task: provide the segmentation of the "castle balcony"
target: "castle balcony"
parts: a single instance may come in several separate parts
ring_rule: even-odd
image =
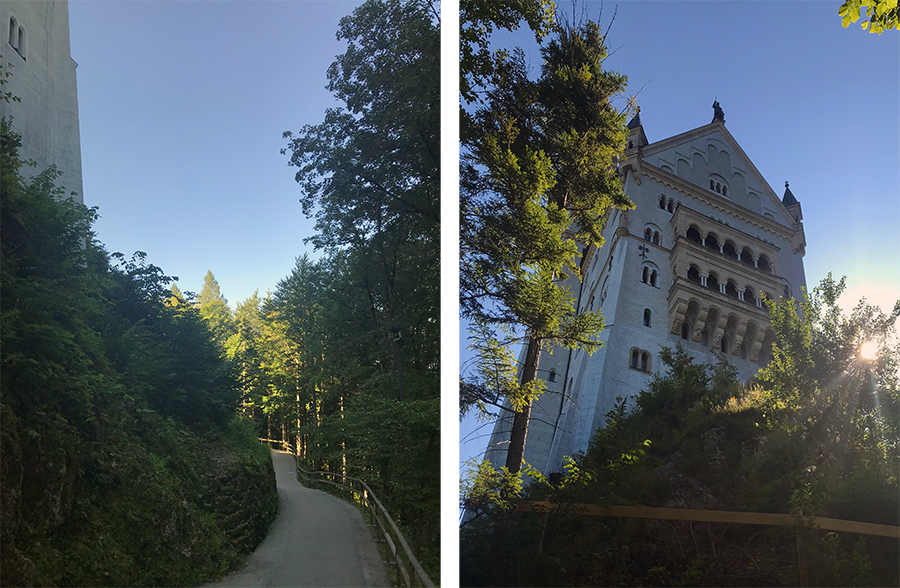
[[[778,256],[780,248],[773,244],[739,230],[722,221],[710,217],[681,204],[675,211],[670,221],[675,239],[681,238],[696,244],[699,250],[707,251],[711,258],[718,257],[730,267],[742,267],[749,270],[754,274],[772,276],[778,283]]]
[[[764,365],[769,361],[774,334],[767,310],[761,303],[751,304],[719,289],[712,288],[681,274],[675,278],[668,295],[668,308],[670,317],[671,333],[687,341],[692,341],[703,347]]]

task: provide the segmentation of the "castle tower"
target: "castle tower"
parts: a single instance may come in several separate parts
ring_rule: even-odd
[[[661,370],[660,349],[681,343],[701,363],[717,364],[716,353],[724,353],[745,382],[769,361],[774,334],[763,299],[799,295],[805,283],[803,260],[805,246],[800,205],[787,186],[783,198],[779,198],[725,127],[724,114],[717,101],[711,123],[656,143],[648,143],[639,114],[630,122],[624,161],[619,166],[625,191],[637,208],[611,213],[604,230],[605,245],[601,248],[581,246],[583,282],[571,277],[568,282],[581,310],[601,310],[607,325],[601,336],[604,346],[592,355],[559,347],[541,355],[538,377],[547,382],[546,391],[533,405],[524,460],[545,474],[561,471],[563,457],[587,450],[590,440],[620,396],[632,401],[648,385],[653,374]],[[507,416],[496,423],[486,455],[495,465],[504,463],[512,418]]]
[[[30,0],[24,1],[0,0],[0,60],[4,72],[11,72],[2,90],[20,98],[20,102],[0,102],[0,116],[12,119],[11,129],[22,135],[21,159],[36,161],[36,167],[24,167],[21,172],[27,177],[40,173],[54,164],[63,175],[57,179],[57,185],[63,187],[66,195],[72,195],[79,202],[83,202],[81,155],[75,62],[71,59],[68,8],[67,1]]]

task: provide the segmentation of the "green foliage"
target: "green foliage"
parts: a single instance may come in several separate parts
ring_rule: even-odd
[[[766,368],[749,388],[738,384],[734,369],[723,360],[716,366],[697,365],[682,347],[660,353],[666,371],[656,376],[632,407],[620,397],[602,429],[597,431],[586,453],[572,458],[561,481],[528,469],[536,483],[517,491],[517,498],[547,500],[563,505],[560,514],[540,515],[482,509],[486,514],[462,526],[462,585],[696,585],[717,586],[797,585],[800,580],[798,553],[804,560],[808,585],[898,585],[900,548],[895,539],[821,531],[812,521],[817,516],[893,525],[900,517],[896,385],[898,353],[894,325],[900,312],[884,313],[862,301],[848,316],[836,305],[844,286],[829,276],[799,308],[793,300],[770,305],[778,361]],[[706,510],[789,513],[802,517],[807,525],[797,528],[657,521],[580,516],[566,512],[565,504],[637,505]],[[857,357],[861,342],[878,341],[881,349],[875,360],[865,361]],[[510,542],[510,549],[493,552],[497,535]]]
[[[0,333],[0,407],[2,454],[2,582],[11,585],[180,585],[201,583],[233,567],[250,544],[238,544],[213,505],[218,496],[208,483],[207,454],[223,443],[247,433],[230,429],[236,406],[235,382],[198,311],[185,303],[160,268],[147,264],[141,251],[130,258],[105,252],[90,230],[97,212],[65,197],[53,184],[58,172],[49,168],[29,183],[20,178],[19,139],[3,120],[0,124],[0,282]],[[260,504],[271,504],[274,486],[260,496]],[[258,516],[263,533],[272,516]],[[267,470],[257,466],[255,477],[266,480]]]
[[[427,1],[367,1],[341,20],[337,37],[348,44],[328,70],[328,88],[343,105],[326,111],[323,123],[303,127],[299,133],[284,132],[291,165],[298,168],[295,178],[301,186],[303,213],[316,219],[316,233],[307,239],[326,254],[314,262],[304,255],[264,301],[255,296],[239,304],[235,314],[236,331],[227,342],[227,352],[240,370],[244,410],[252,415],[261,436],[289,441],[308,468],[339,472],[366,480],[404,532],[431,577],[439,576],[439,420],[440,176],[439,25],[436,4]]]
[[[545,341],[591,353],[600,348],[599,336],[604,324],[599,312],[578,312],[572,292],[563,282],[570,276],[580,277],[581,245],[602,246],[601,233],[609,210],[634,207],[624,194],[615,164],[627,137],[624,115],[610,106],[610,98],[624,90],[626,77],[602,70],[607,47],[598,25],[591,21],[575,25],[554,24],[548,43],[542,47],[543,64],[539,80],[531,80],[522,50],[488,56],[485,42],[492,26],[512,27],[524,10],[529,25],[543,37],[542,24],[553,14],[545,4],[505,4],[489,7],[475,2],[463,3],[463,77],[486,86],[484,102],[463,120],[460,184],[460,303],[462,316],[476,323],[479,330],[499,329],[509,333],[518,329],[521,335],[508,342],[528,344],[519,388],[479,379],[462,384],[472,390],[492,387],[497,396],[512,392],[508,398],[516,409],[506,465],[514,472],[520,467],[532,399],[544,389],[535,372]],[[471,86],[463,87],[463,98],[471,103]],[[494,337],[491,333],[476,338]]]
[[[897,0],[846,0],[841,6],[838,13],[842,18],[842,26],[846,28],[852,23],[857,22],[862,15],[862,11],[865,6],[865,15],[869,20],[863,20],[861,26],[863,30],[868,29],[870,33],[875,33],[879,34],[886,29],[900,29],[900,7]]]
[[[495,74],[495,65],[508,57],[508,51],[500,49],[491,52],[490,47],[490,38],[493,31],[501,29],[512,31],[517,30],[523,22],[533,31],[536,41],[540,42],[551,30],[554,23],[556,6],[551,0],[498,0],[494,1],[474,0],[461,0],[459,4],[460,12],[460,90],[461,98],[470,105],[477,100],[477,93]]]
[[[228,305],[227,301],[221,293],[219,286],[211,271],[208,270],[200,293],[197,300],[200,315],[207,323],[221,349],[224,349],[228,339],[233,333],[232,315]]]

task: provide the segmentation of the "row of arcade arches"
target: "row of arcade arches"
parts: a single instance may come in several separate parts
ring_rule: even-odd
[[[676,327],[682,339],[697,343],[702,347],[728,355],[736,356],[743,360],[757,363],[764,367],[771,359],[771,351],[775,336],[774,330],[769,326],[760,324],[752,319],[745,320],[736,313],[724,314],[716,305],[703,309],[698,301],[691,300],[683,320]]]
[[[774,266],[771,259],[764,253],[756,254],[749,246],[736,244],[730,239],[720,239],[714,232],[709,231],[704,234],[696,225],[690,224],[685,235],[688,240],[699,244],[704,247],[736,260],[770,274],[774,274]]]

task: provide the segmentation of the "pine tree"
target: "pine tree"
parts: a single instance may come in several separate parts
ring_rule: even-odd
[[[557,24],[554,37],[542,50],[544,63],[539,81],[529,81],[523,53],[519,52],[496,64],[494,82],[485,105],[472,116],[472,133],[466,138],[461,177],[461,303],[463,316],[483,325],[498,328],[525,328],[526,355],[519,386],[505,392],[516,412],[506,466],[513,473],[521,468],[532,401],[543,389],[535,375],[545,341],[592,352],[601,346],[597,338],[603,326],[602,317],[596,312],[577,313],[573,294],[562,283],[567,273],[579,276],[579,245],[570,235],[584,243],[602,246],[601,230],[610,209],[633,207],[622,191],[615,160],[622,151],[627,132],[623,115],[610,106],[610,98],[624,90],[626,77],[601,69],[607,51],[598,25],[591,21],[578,25]]]

